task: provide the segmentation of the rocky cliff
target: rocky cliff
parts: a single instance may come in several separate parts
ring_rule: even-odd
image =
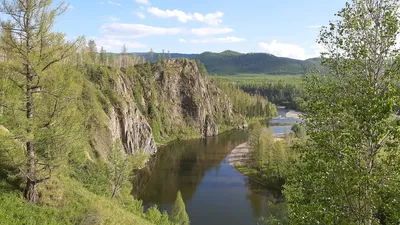
[[[140,151],[152,154],[156,152],[156,142],[163,142],[179,138],[213,136],[218,134],[221,129],[243,126],[245,122],[244,117],[234,112],[230,99],[205,75],[199,71],[195,62],[187,59],[174,59],[161,62],[138,65],[131,68],[118,70],[105,67],[89,68],[87,74],[88,79],[85,90],[86,100],[93,112],[90,119],[91,139],[92,147],[102,155],[106,155],[108,150],[112,148],[117,141],[121,143],[125,153],[130,154]]]

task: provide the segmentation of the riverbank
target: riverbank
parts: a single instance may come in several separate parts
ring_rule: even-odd
[[[286,113],[286,117],[288,118],[301,119],[301,116],[304,115],[300,112],[292,110],[290,110],[290,111]]]
[[[233,149],[229,156],[229,165],[236,169],[239,172],[245,176],[252,181],[272,189],[281,190],[282,185],[284,180],[278,178],[274,179],[270,177],[266,180],[264,177],[260,176],[259,171],[249,167],[248,162],[250,155],[250,148],[247,142],[239,145]],[[275,141],[279,140],[281,138],[276,138]]]

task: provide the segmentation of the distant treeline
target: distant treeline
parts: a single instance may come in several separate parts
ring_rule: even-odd
[[[288,84],[283,82],[273,83],[264,83],[248,82],[244,81],[238,83],[238,86],[244,91],[253,95],[258,94],[266,98],[273,103],[277,105],[284,106],[290,109],[294,109],[298,110],[300,105],[302,101],[302,91],[300,85]]]
[[[241,90],[239,86],[235,84],[230,82],[226,79],[218,77],[214,77],[213,79],[216,83],[219,88],[228,96],[233,104],[234,110],[238,113],[247,117],[248,118],[267,117],[276,116],[277,114],[276,108],[274,104],[270,101],[266,99],[259,95],[254,95],[244,92],[246,91]]]

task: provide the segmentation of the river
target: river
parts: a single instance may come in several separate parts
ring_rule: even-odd
[[[176,141],[160,148],[157,154],[139,173],[134,181],[134,196],[142,200],[146,209],[156,203],[161,210],[170,211],[179,189],[186,204],[186,209],[192,225],[218,225],[222,224],[237,225],[246,225],[257,224],[258,218],[262,216],[268,216],[271,209],[271,204],[284,201],[280,190],[274,190],[253,182],[229,165],[228,156],[231,150],[241,143],[246,142],[249,136],[248,132],[241,130],[225,132],[215,137],[195,140]],[[278,108],[279,117],[269,120],[269,127],[277,134],[283,134],[290,131],[291,125],[299,120],[285,117],[288,110],[282,108]]]

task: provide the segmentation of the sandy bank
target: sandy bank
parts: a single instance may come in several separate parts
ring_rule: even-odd
[[[303,114],[297,111],[291,110],[290,111],[286,113],[286,117],[289,118],[302,119],[299,117]]]
[[[250,155],[250,147],[248,143],[247,142],[239,145],[232,150],[228,157],[229,157],[229,165],[233,166],[238,165],[242,165],[246,164],[249,159]],[[285,139],[285,135],[277,135],[273,137],[275,141],[282,141]]]

